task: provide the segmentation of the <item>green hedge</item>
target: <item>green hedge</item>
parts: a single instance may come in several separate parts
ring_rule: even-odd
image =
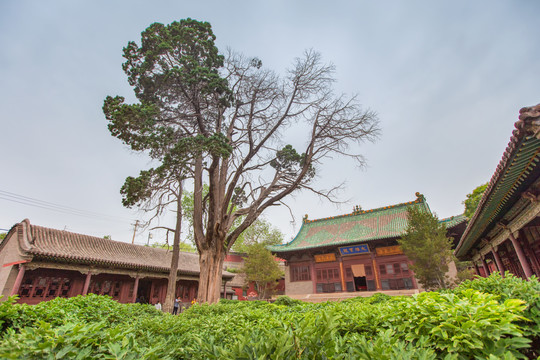
[[[178,316],[162,313],[150,305],[120,304],[107,297],[92,295],[50,301],[33,306],[15,304],[13,298],[0,304],[0,358],[7,359],[287,359],[495,359],[536,358],[539,354],[535,352],[540,326],[540,286],[537,280],[523,281],[510,275],[505,278],[493,275],[488,278],[465,282],[452,291],[423,293],[410,297],[390,297],[384,294],[338,302],[313,304],[282,297],[272,304],[259,301],[224,301],[214,305],[194,305]]]

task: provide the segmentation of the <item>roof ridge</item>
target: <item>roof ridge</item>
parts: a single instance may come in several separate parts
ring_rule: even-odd
[[[440,219],[439,218],[439,222],[449,221],[459,217],[465,217],[465,215],[461,214],[457,214],[459,215],[454,215],[446,218]]]
[[[56,229],[28,223],[31,229],[34,228],[38,229],[42,229],[42,231],[50,231],[53,233],[58,233],[63,234],[67,237],[74,236],[74,238],[70,238],[70,241],[73,241],[73,239],[77,239],[82,240],[85,238],[89,238],[98,240],[103,242],[107,244],[122,244],[144,248],[149,248],[158,249],[160,248],[154,248],[149,246],[131,243],[126,242],[112,239],[107,239],[102,237],[75,232],[64,230]]]
[[[514,129],[511,134],[510,139],[505,149],[501,158],[498,163],[478,204],[475,211],[469,220],[469,223],[456,247],[454,254],[460,252],[463,245],[467,239],[473,227],[477,226],[477,219],[484,210],[484,208],[491,199],[493,193],[497,191],[496,187],[498,187],[504,176],[513,164],[516,157],[522,149],[516,152],[516,148],[522,144],[526,140],[528,136],[537,136],[539,127],[540,117],[540,103],[534,106],[524,107],[520,109],[518,119],[514,124]]]
[[[417,199],[412,201],[395,204],[372,209],[354,211],[351,213],[322,218],[312,220],[308,220],[307,215],[303,218],[303,223],[312,223],[326,220],[346,217],[350,216],[354,216],[368,213],[372,213],[393,208],[410,205],[417,203],[425,203],[425,197],[417,191],[416,195]]]

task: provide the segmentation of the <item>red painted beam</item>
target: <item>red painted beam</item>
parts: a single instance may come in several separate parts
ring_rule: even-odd
[[[26,263],[32,261],[30,260],[22,260],[14,262],[13,262],[2,265],[2,267],[6,267],[15,265],[20,264]]]

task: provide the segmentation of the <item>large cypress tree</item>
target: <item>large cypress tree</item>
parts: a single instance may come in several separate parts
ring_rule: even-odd
[[[350,157],[362,164],[363,156],[349,149],[351,145],[374,139],[378,132],[377,119],[374,113],[362,109],[355,97],[337,96],[332,92],[333,66],[321,63],[320,55],[310,50],[296,61],[283,79],[263,67],[261,61],[229,52],[226,57],[218,53],[210,24],[187,19],[169,25],[153,24],[142,33],[141,46],[131,41],[124,50],[125,62],[123,66],[139,103],[125,105],[123,97],[107,97],[104,108],[111,133],[137,151],[144,151],[164,166],[161,173],[168,174],[167,179],[176,181],[189,177],[187,184],[193,185],[193,232],[195,244],[199,253],[200,273],[198,300],[202,302],[216,302],[219,298],[224,258],[237,239],[268,207],[282,204],[287,196],[299,189],[312,191],[321,196],[331,198],[338,186],[329,190],[316,189],[312,184],[316,169],[325,159],[338,155]],[[155,199],[156,193],[148,186],[151,182],[142,179],[126,189],[125,195],[136,194],[128,204],[141,204],[140,200]],[[282,142],[282,132],[298,124],[304,125],[305,141],[301,152]],[[203,189],[207,184],[209,192],[205,195]]]

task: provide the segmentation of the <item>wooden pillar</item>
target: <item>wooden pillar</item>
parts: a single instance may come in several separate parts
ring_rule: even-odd
[[[529,242],[527,238],[525,236],[524,239],[521,244],[523,248],[524,252],[529,260],[532,268],[531,270],[533,274],[536,274],[536,276],[540,276],[540,266],[539,259],[537,258],[535,253],[531,247]]]
[[[135,303],[137,298],[138,287],[139,283],[139,275],[137,274],[134,285],[133,294],[131,301],[133,303]]]
[[[344,270],[343,263],[341,256],[339,258],[340,271],[342,290],[342,292],[346,292],[347,291],[345,278],[345,274]]]
[[[25,272],[25,268],[24,264],[20,264],[19,267],[18,275],[17,276],[14,284],[11,291],[10,296],[12,296],[18,294]]]
[[[91,271],[89,270],[86,276],[85,282],[83,288],[82,295],[87,295],[88,292],[91,279]]]
[[[166,294],[168,286],[168,279],[167,282],[166,282],[162,285],[160,297],[160,301],[163,305],[164,303],[166,298]],[[175,300],[176,298],[176,294],[173,294],[174,298]]]
[[[227,281],[225,280],[223,280],[223,298],[226,299],[227,299],[226,288]],[[259,295],[260,297],[260,294]]]
[[[150,293],[148,301],[149,304],[154,304],[153,301],[154,297],[155,281],[156,281],[154,278],[152,281],[151,279],[151,284]]]
[[[313,257],[310,264],[311,275],[313,291],[314,294],[317,293],[316,290],[317,280],[316,276],[315,263],[313,259]]]
[[[500,258],[497,251],[492,246],[491,252],[495,260],[496,265],[502,277],[503,276],[504,278],[504,267]]]
[[[123,303],[127,303],[128,301],[127,296],[128,298],[129,290],[129,285],[126,281],[122,281],[121,284],[120,292],[119,297],[119,302]]]
[[[529,278],[533,275],[532,271],[528,262],[521,246],[519,242],[510,231],[509,236],[511,241],[513,245],[517,255],[522,268],[524,272],[526,277]]]
[[[483,256],[481,256],[481,260],[483,268],[484,268],[485,275],[487,278],[490,274],[490,273],[489,269],[485,260],[485,257]]]
[[[376,285],[376,290],[382,290],[382,287],[380,279],[379,272],[375,256],[374,256],[372,252],[372,257],[373,273],[375,277]]]
[[[197,283],[191,283],[190,281],[189,286],[189,290],[188,294],[189,298],[188,299],[190,302],[197,297],[195,295]],[[183,294],[179,295],[182,297],[183,297]]]

